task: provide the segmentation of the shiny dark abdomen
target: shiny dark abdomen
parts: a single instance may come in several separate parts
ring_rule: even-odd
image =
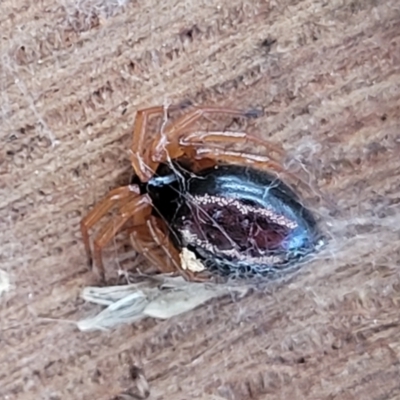
[[[246,167],[226,165],[201,171],[196,176],[179,172],[180,178],[162,187],[149,187],[155,206],[168,224],[175,244],[179,248],[186,247],[195,253],[208,270],[224,275],[237,276],[270,275],[294,263],[315,249],[319,237],[316,223],[311,213],[303,207],[297,195],[284,183],[272,175]],[[169,167],[163,167],[165,172]]]

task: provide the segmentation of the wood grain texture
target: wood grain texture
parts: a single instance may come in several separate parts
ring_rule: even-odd
[[[150,399],[400,399],[400,328],[399,321],[400,287],[399,200],[400,188],[400,8],[397,0],[332,0],[234,1],[211,2],[70,0],[17,1],[5,0],[0,5],[1,56],[0,165],[0,266],[11,278],[13,289],[0,298],[0,398],[5,399],[110,399],[133,384],[128,375],[128,359],[143,370],[150,387]],[[282,144],[290,156],[301,162],[313,187],[320,189],[337,207],[335,215],[329,205],[316,201],[314,211],[325,221],[329,242],[327,248],[287,282],[278,282],[259,288],[240,301],[228,298],[217,300],[190,313],[162,322],[148,321],[111,332],[81,333],[69,322],[94,311],[77,298],[81,287],[95,282],[86,267],[78,226],[81,216],[110,189],[128,180],[130,135],[136,109],[155,104],[183,102],[264,108],[265,116],[256,120],[254,129],[267,139]],[[108,261],[109,272],[117,268],[112,256]],[[52,323],[44,318],[61,319]]]

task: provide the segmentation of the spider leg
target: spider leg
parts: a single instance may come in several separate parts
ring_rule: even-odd
[[[144,141],[147,127],[150,117],[162,114],[166,111],[164,106],[156,106],[137,111],[136,118],[134,123],[133,132],[133,138],[131,148],[131,162],[134,170],[136,174],[142,182],[146,182],[149,178],[151,176],[151,172],[148,167],[143,157]]]
[[[177,119],[172,125],[161,132],[159,136],[155,138],[152,145],[147,152],[147,158],[154,162],[165,162],[169,158],[174,159],[183,155],[182,149],[179,143],[179,139],[187,130],[191,126],[202,117],[214,114],[223,114],[246,117],[252,117],[256,115],[255,112],[251,112],[247,110],[243,110],[219,107],[199,107]]]
[[[160,266],[164,264],[164,259],[157,255],[156,257],[155,252],[160,253],[160,249],[153,239],[146,224],[144,225],[133,228],[130,232],[130,237],[132,246],[136,252],[140,254],[148,260],[150,264],[159,270]]]
[[[268,155],[268,158],[264,156],[247,153],[242,153],[234,151],[227,151],[220,147],[215,147],[210,144],[204,147],[204,143],[214,142],[233,143],[240,143],[251,142],[263,146],[265,149],[270,150],[282,156],[285,154],[282,148],[244,132],[223,132],[211,131],[209,132],[193,132],[186,135],[180,140],[180,144],[188,148],[188,152],[195,153],[197,157],[203,156],[216,162],[220,161],[227,162],[236,162],[249,164],[257,168],[263,169],[267,171],[271,169],[287,176],[295,186],[300,185],[308,192],[314,192],[319,196],[324,198],[323,194],[316,188],[311,187],[305,180],[284,168],[276,159]],[[214,153],[214,156],[210,156],[209,153]],[[221,158],[220,154],[224,154]]]
[[[167,120],[167,115],[168,111],[171,111],[184,108],[188,105],[182,104],[180,105],[164,107],[166,106],[156,106],[144,109],[138,110],[136,116],[133,129],[133,138],[131,148],[131,163],[136,174],[142,182],[147,182],[151,177],[158,164],[157,162],[153,162],[147,157],[145,149],[145,142],[148,125],[150,118],[157,115],[165,115],[165,120]]]
[[[115,189],[109,192],[106,197],[93,208],[81,221],[80,226],[89,266],[92,266],[92,256],[89,235],[89,230],[118,203],[122,205],[131,199],[140,195],[139,188],[133,184]]]
[[[198,107],[193,110],[185,115],[179,118],[170,128],[165,131],[165,134],[168,136],[177,131],[182,131],[186,129],[202,117],[207,115],[218,114],[224,114],[236,116],[248,117],[253,117],[257,115],[256,113],[247,110],[243,110],[223,107]]]
[[[166,235],[160,230],[159,235],[161,237],[156,243],[147,223],[142,226],[134,227],[129,231],[133,248],[150,262],[158,271],[169,272],[175,272],[176,268],[171,265],[171,260],[165,257],[166,251],[157,244],[166,239]],[[176,249],[172,246],[169,252],[175,255]]]
[[[249,134],[245,132],[225,131],[195,131],[190,133],[186,133],[184,137],[180,138],[180,144],[183,146],[191,146],[195,145],[199,146],[209,142],[221,142],[225,144],[241,143],[245,143],[249,142],[259,146],[263,146],[267,151],[275,153],[283,157],[285,154],[284,150],[279,146],[275,145],[257,137]]]
[[[121,207],[118,215],[114,217],[106,224],[102,228],[94,240],[93,247],[93,256],[94,262],[100,276],[104,281],[104,267],[102,257],[102,250],[116,235],[128,221],[132,222],[134,226],[145,224],[146,219],[149,217],[152,211],[152,203],[150,197],[147,195],[143,195],[132,199]]]
[[[147,221],[147,225],[152,238],[159,246],[167,257],[167,261],[161,255],[157,258],[161,261],[157,264],[162,272],[167,273],[176,271],[181,269],[180,264],[180,260],[179,256],[178,251],[174,246],[170,239],[162,230],[158,225],[155,217],[151,216]],[[172,262],[173,266],[168,263],[168,259]]]
[[[147,225],[139,227],[137,230],[132,230],[131,235],[131,242],[134,249],[143,256],[154,266],[160,271],[164,273],[172,273],[177,271],[177,265],[180,273],[186,280],[191,281],[205,282],[209,280],[209,276],[200,276],[190,271],[185,271],[180,268],[180,258],[177,250],[172,245],[166,252],[165,246],[161,247],[157,244],[166,238],[164,233],[160,232],[160,240],[156,244],[154,238]],[[173,262],[170,258],[170,254],[174,257]],[[167,246],[171,246],[170,245],[167,241]]]
[[[189,146],[196,151],[196,157],[200,159],[205,158],[213,160],[216,162],[222,162],[231,164],[246,165],[258,169],[264,170],[267,172],[271,171],[271,170],[282,174],[290,179],[294,186],[301,185],[307,192],[316,191],[307,182],[300,177],[288,171],[277,162],[266,156],[234,151],[229,151],[216,147],[207,147],[202,144],[192,144]]]
[[[191,144],[191,148],[195,148],[196,153],[196,157],[200,159],[205,158],[211,159],[217,162],[223,162],[231,164],[248,165],[254,168],[265,170],[271,170],[278,172],[282,172],[286,173],[286,170],[277,162],[266,156],[248,153],[233,151],[231,151],[216,147],[206,147],[202,144]]]
[[[182,269],[181,264],[180,255],[178,251],[174,246],[168,236],[164,234],[162,230],[158,226],[156,218],[152,217],[147,221],[147,224],[153,240],[155,242],[159,245],[159,248],[163,250],[164,258],[162,254],[157,254],[153,253],[152,256],[156,256],[158,260],[161,260],[157,264],[161,272],[167,273],[179,271],[184,278],[189,281],[194,281],[203,282],[209,280],[209,275],[199,274],[194,273],[194,272]],[[173,266],[166,264],[165,255],[167,255],[167,259],[172,261]]]

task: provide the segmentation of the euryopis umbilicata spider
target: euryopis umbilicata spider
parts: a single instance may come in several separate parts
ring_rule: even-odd
[[[302,204],[293,190],[279,179],[280,175],[293,177],[277,160],[284,154],[281,148],[242,131],[209,130],[199,127],[199,121],[212,119],[222,115],[235,119],[257,117],[258,112],[219,107],[195,107],[173,120],[167,115],[174,107],[157,106],[138,111],[134,125],[131,152],[131,161],[135,174],[130,184],[111,190],[80,223],[86,251],[90,264],[94,263],[100,275],[104,279],[102,249],[123,229],[130,233],[133,247],[162,273],[176,272],[191,280],[204,280],[216,276],[235,277],[274,276],[314,250],[318,242],[317,226],[313,216]],[[113,209],[117,209],[115,215],[98,230],[91,247],[88,231]],[[245,144],[263,148],[266,155],[226,148]],[[149,125],[153,117],[163,118],[163,123],[154,136],[149,134]]]

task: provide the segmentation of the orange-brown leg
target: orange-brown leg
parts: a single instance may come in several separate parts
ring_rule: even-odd
[[[171,126],[167,128],[156,137],[153,142],[147,153],[146,158],[154,162],[163,162],[171,158],[177,158],[183,155],[183,154],[179,145],[179,140],[196,121],[203,117],[214,114],[224,114],[236,116],[249,117],[256,115],[248,111],[242,110],[219,107],[203,107],[201,108],[197,108],[177,119]]]
[[[236,116],[249,117],[253,117],[257,115],[256,113],[247,110],[243,110],[223,107],[198,107],[193,110],[185,115],[176,120],[174,124],[169,128],[165,130],[165,133],[168,137],[176,131],[181,131],[185,130],[198,120],[203,117],[208,115],[219,114],[223,114]]]
[[[167,106],[169,107],[161,106],[156,106],[140,110],[138,110],[135,120],[133,130],[133,139],[131,147],[131,163],[136,174],[142,182],[147,182],[153,175],[158,163],[153,161],[146,156],[147,153],[145,147],[145,140],[148,127],[148,123],[151,117],[164,114],[166,122],[168,117],[167,112],[183,108],[188,105],[182,104],[184,105]]]
[[[167,243],[171,247],[169,252],[167,254],[164,250],[154,239],[147,224],[146,225],[138,227],[138,230],[132,229],[131,238],[132,245],[135,250],[142,255],[149,261],[150,265],[157,269],[157,270],[165,273],[176,272],[177,268],[175,264],[177,255],[177,250],[172,245]],[[164,233],[160,234],[160,238],[158,242],[167,241]],[[174,258],[170,260],[168,254],[172,254]]]
[[[106,224],[102,228],[94,240],[93,247],[93,253],[94,263],[98,270],[100,276],[104,281],[104,267],[102,259],[102,250],[116,235],[126,223],[126,222],[131,221],[133,226],[139,226],[145,224],[152,211],[152,203],[150,198],[147,194],[134,198],[130,201],[120,208],[118,215],[114,217]]]
[[[153,174],[151,168],[143,157],[144,151],[144,142],[149,120],[152,116],[159,115],[165,113],[165,106],[157,106],[144,109],[138,111],[135,120],[133,130],[133,139],[131,147],[131,163],[136,174],[143,183],[149,180]]]
[[[286,172],[285,170],[279,163],[272,160],[267,156],[260,155],[248,153],[244,153],[235,151],[230,151],[219,148],[207,147],[203,145],[198,147],[192,144],[190,145],[196,149],[196,157],[200,159],[202,158],[206,158],[214,160],[231,164],[248,165],[258,169],[267,170],[272,170],[278,172]]]
[[[153,216],[147,220],[147,225],[152,238],[159,246],[167,257],[167,259],[160,257],[160,262],[159,264],[161,272],[167,273],[171,272],[180,271],[180,260],[178,250],[174,246],[172,242],[168,236],[158,225],[157,219]]]
[[[140,195],[139,188],[135,185],[130,185],[115,189],[109,192],[106,197],[93,208],[81,221],[80,226],[84,244],[88,260],[88,264],[92,266],[92,256],[89,235],[89,230],[104,216],[116,205],[120,202],[120,207],[131,199]]]
[[[182,269],[180,255],[178,251],[174,246],[168,236],[164,234],[162,230],[158,226],[158,222],[155,217],[151,217],[147,222],[148,227],[153,239],[159,246],[159,248],[163,250],[164,256],[166,255],[168,260],[172,261],[172,266],[171,264],[167,264],[165,259],[161,254],[157,254],[158,260],[160,260],[157,264],[161,266],[159,270],[165,273],[175,272],[179,272],[185,279],[189,281],[194,281],[203,282],[209,280],[210,276],[207,272],[198,273],[187,270]],[[152,255],[156,255],[153,252]]]
[[[195,144],[197,147],[204,144],[204,143],[221,142],[225,144],[250,143],[264,147],[267,151],[275,153],[283,157],[285,153],[281,147],[252,135],[245,132],[225,131],[193,131],[195,132],[186,133],[178,142],[183,146],[192,146]]]
[[[208,158],[217,162],[220,161],[232,163],[246,164],[266,171],[271,170],[281,173],[289,178],[295,186],[300,185],[309,192],[316,192],[319,196],[323,196],[318,189],[312,187],[304,180],[285,169],[277,160],[268,154],[268,157],[254,154],[234,151],[228,151],[219,147],[211,147],[212,142],[235,143],[240,143],[251,142],[261,145],[268,150],[270,150],[282,156],[285,154],[282,148],[278,147],[263,140],[243,132],[200,132],[199,136],[194,132],[187,135],[181,140],[181,145],[188,149],[188,152],[195,153],[197,158]],[[204,146],[204,143],[209,143],[209,146]],[[181,151],[185,152],[185,148]]]
[[[143,225],[132,228],[129,232],[132,246],[135,251],[147,259],[152,267],[158,270],[163,263],[163,258],[155,255],[158,251],[159,254],[162,251],[159,247],[154,241],[148,229],[147,224]]]
[[[203,145],[198,145],[192,144],[188,147],[195,150],[196,154],[196,157],[200,159],[205,158],[213,160],[217,162],[221,162],[240,165],[247,165],[257,169],[263,170],[267,172],[272,170],[285,176],[290,179],[294,187],[295,186],[300,185],[308,192],[316,191],[317,194],[321,195],[318,190],[312,189],[308,183],[299,177],[288,171],[284,167],[278,163],[265,156],[248,153],[243,153],[235,151],[229,151],[219,148],[207,147]]]

